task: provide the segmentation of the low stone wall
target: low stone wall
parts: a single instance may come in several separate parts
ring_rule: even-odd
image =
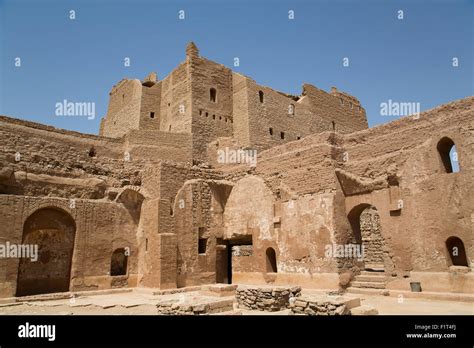
[[[161,315],[199,315],[212,314],[224,312],[233,310],[233,306],[234,300],[232,299],[219,300],[209,301],[206,303],[202,303],[194,304],[187,302],[183,303],[177,302],[172,303],[168,302],[163,303],[159,303],[156,305],[158,314]]]
[[[255,310],[268,311],[279,311],[290,307],[290,299],[296,298],[301,295],[301,287],[255,287],[239,286],[236,290],[236,298],[239,308],[243,308]]]
[[[303,296],[296,299],[292,299],[289,307],[294,314],[315,315],[350,315],[350,309],[356,307],[360,306],[360,298],[349,299],[345,299],[341,297],[337,297],[335,298],[327,296],[315,297],[309,297]]]

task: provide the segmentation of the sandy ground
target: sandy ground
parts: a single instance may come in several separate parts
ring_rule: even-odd
[[[376,308],[381,315],[464,315],[474,315],[474,302],[465,302],[447,301],[422,299],[404,298],[400,304],[398,297],[380,296],[374,296],[360,295],[361,301],[361,305],[370,305]]]
[[[61,299],[41,301],[34,301],[5,304],[0,304],[0,314],[11,315],[46,315],[50,314],[65,315],[102,315],[106,314],[117,315],[157,315],[156,303],[174,302],[198,304],[203,303],[211,303],[215,301],[220,301],[225,298],[204,295],[197,291],[164,295],[155,295],[151,292],[147,293],[134,291],[131,292],[101,295],[83,296],[67,299]],[[381,315],[413,315],[417,314],[448,315],[474,315],[474,302],[461,302],[406,298],[400,303],[397,297],[351,294],[347,296],[357,297],[361,298],[361,305],[369,305],[375,307]],[[257,311],[230,310],[219,314],[241,314],[245,315],[268,314]],[[287,315],[292,313],[288,310],[277,313]]]

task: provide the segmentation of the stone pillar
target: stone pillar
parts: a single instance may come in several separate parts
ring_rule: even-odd
[[[163,233],[158,235],[158,251],[159,255],[157,255],[159,258],[159,288],[164,289],[177,288],[177,239],[176,234],[170,233]]]

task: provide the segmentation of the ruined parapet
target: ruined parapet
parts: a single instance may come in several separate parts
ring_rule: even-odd
[[[186,56],[189,58],[199,58],[199,50],[195,44],[194,42],[189,42],[186,48]]]
[[[141,103],[142,97],[142,84],[140,80],[136,79],[124,79],[114,86],[109,94],[110,95],[108,108],[106,116],[101,122],[100,135],[115,138],[121,137],[131,130],[139,128]]]
[[[358,107],[359,109],[361,106],[360,101],[355,97],[345,92],[339,91],[335,86],[331,87],[331,92],[330,94],[336,97],[340,98],[340,101],[342,105],[346,104],[347,103],[350,108]]]
[[[156,84],[157,80],[158,80],[156,72],[151,72],[150,74],[145,77],[142,81],[142,85],[147,87],[151,87]]]

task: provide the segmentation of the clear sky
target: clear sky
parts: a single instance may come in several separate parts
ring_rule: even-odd
[[[105,115],[110,88],[124,77],[141,79],[154,70],[161,79],[185,59],[185,45],[193,40],[200,50],[200,54],[253,78],[259,83],[290,94],[300,94],[302,83],[309,83],[328,91],[334,86],[357,97],[366,109],[370,126],[391,121],[398,117],[380,115],[380,104],[389,100],[400,102],[418,102],[422,111],[443,103],[473,95],[473,30],[474,0],[360,0],[279,0],[232,0],[146,1],[142,0],[96,1],[26,1],[0,0],[0,114],[97,135],[101,116]],[[91,120],[86,117],[59,117],[55,115],[55,104],[64,100],[75,102],[93,102],[96,106],[96,118]],[[130,57],[131,67],[124,67],[124,57]],[[240,67],[233,67],[234,57],[240,58]],[[185,20],[178,19],[180,9],[185,11]],[[343,57],[349,58],[349,67],[343,67]],[[459,66],[453,67],[453,56],[458,58]],[[287,18],[290,10],[294,10],[294,20]],[[21,58],[21,67],[15,67],[16,58]],[[76,19],[70,20],[70,10],[74,10]],[[398,19],[398,10],[404,11],[402,20]]]

